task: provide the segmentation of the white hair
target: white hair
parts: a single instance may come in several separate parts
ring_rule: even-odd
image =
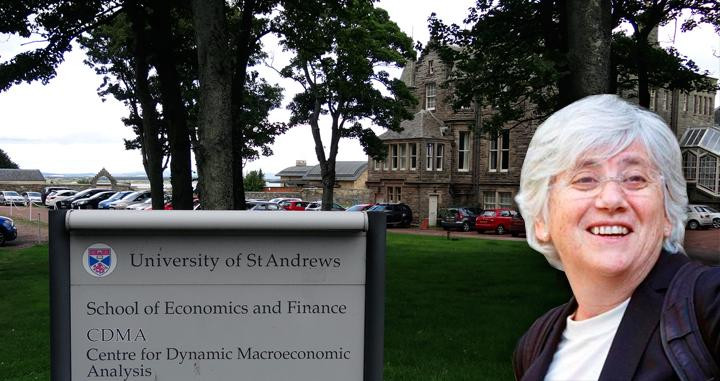
[[[665,213],[672,226],[671,234],[663,240],[663,249],[672,252],[685,252],[682,245],[685,232],[687,197],[686,183],[682,173],[681,154],[677,139],[664,121],[656,114],[613,95],[606,94],[589,96],[573,103],[553,114],[538,127],[529,145],[521,172],[520,189],[515,199],[524,218],[529,245],[544,255],[550,264],[559,269],[564,268],[553,244],[538,241],[535,232],[535,221],[547,222],[550,181],[559,174],[571,168],[589,152],[608,158],[613,157],[635,142],[642,144],[647,152],[652,163],[661,174],[664,182],[663,192]]]

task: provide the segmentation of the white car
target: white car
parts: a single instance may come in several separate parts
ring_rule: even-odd
[[[720,213],[712,208],[705,205],[699,205],[689,204],[686,210],[688,218],[686,225],[688,229],[695,230],[701,227],[708,227],[712,226],[716,228],[720,228]]]
[[[24,197],[26,204],[28,204],[32,203],[37,205],[38,204],[42,204],[42,200],[41,193],[39,192],[23,192],[22,195]]]
[[[21,195],[14,191],[0,191],[0,204],[9,205],[19,205],[26,206],[27,204],[25,200]]]
[[[55,209],[57,202],[73,196],[79,191],[73,190],[57,190],[59,191],[51,192],[46,198],[45,205],[49,208]]]

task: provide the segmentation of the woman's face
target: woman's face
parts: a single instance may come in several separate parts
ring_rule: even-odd
[[[550,190],[548,221],[536,221],[536,236],[540,241],[553,243],[567,272],[579,275],[590,273],[608,277],[637,274],[645,275],[657,260],[663,239],[670,234],[671,225],[666,216],[663,203],[662,180],[652,164],[643,146],[636,141],[626,149],[610,159],[586,157],[574,169],[563,172],[556,177]]]

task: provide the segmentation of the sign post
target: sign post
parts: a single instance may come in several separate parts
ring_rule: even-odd
[[[373,381],[382,379],[384,294],[385,216],[377,213],[189,211],[121,212],[70,210],[51,212],[50,225],[51,307],[51,375],[57,381],[107,379],[130,380],[354,380]]]

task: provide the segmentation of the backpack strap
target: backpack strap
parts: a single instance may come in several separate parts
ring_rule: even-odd
[[[664,351],[677,376],[683,381],[720,381],[720,370],[704,342],[698,325],[694,303],[694,291],[697,280],[707,267],[692,261],[685,264],[677,271],[670,284],[664,299],[661,316],[660,327],[661,339]]]

